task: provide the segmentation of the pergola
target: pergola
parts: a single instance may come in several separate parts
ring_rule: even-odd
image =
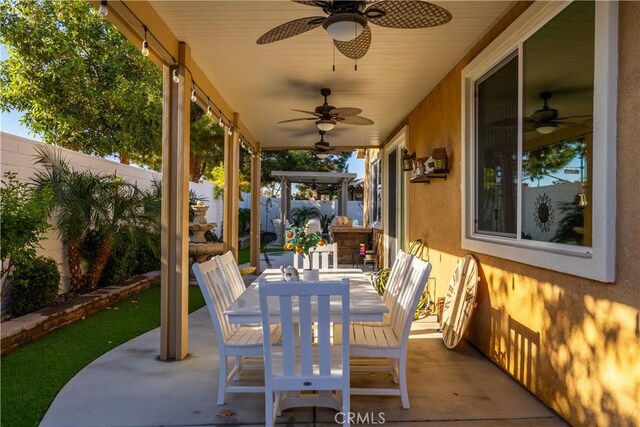
[[[335,107],[358,107],[376,124],[369,126],[348,126],[340,124],[326,135],[332,149],[342,151],[380,147],[404,125],[407,115],[485,31],[511,6],[511,2],[452,2],[446,6],[455,18],[449,24],[424,30],[399,31],[376,26],[374,41],[367,55],[357,62],[333,53],[331,39],[319,29],[267,46],[256,45],[256,38],[285,21],[310,15],[310,4],[282,1],[261,2],[249,1],[105,1],[89,0],[93,5],[108,4],[108,19],[136,46],[148,41],[149,59],[163,69],[162,189],[161,360],[181,360],[188,355],[187,301],[188,273],[188,184],[190,108],[192,93],[202,109],[209,111],[225,128],[225,174],[223,228],[224,247],[237,255],[240,147],[244,146],[252,152],[251,183],[251,264],[259,268],[261,152],[265,150],[312,149],[319,130],[312,124],[289,123],[278,126],[279,121],[292,118],[291,108],[312,109],[322,102],[320,88],[329,87],[333,93],[329,100]],[[340,213],[345,213],[347,185],[343,185]],[[339,176],[332,174],[332,179],[345,180],[356,175]]]
[[[291,184],[299,183],[308,184],[332,184],[340,186],[340,193],[338,207],[338,215],[347,215],[348,187],[349,183],[358,176],[354,173],[313,172],[287,171],[272,171],[272,176],[279,178],[281,183],[281,211],[280,215],[282,231],[282,235],[284,235],[285,229],[285,221],[289,216],[290,210],[291,188]]]

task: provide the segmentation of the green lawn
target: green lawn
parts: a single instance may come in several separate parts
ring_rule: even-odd
[[[160,286],[155,286],[95,314],[78,323],[63,328],[39,340],[1,358],[0,419],[3,426],[37,426],[60,389],[78,372],[96,358],[117,346],[160,325]],[[205,305],[198,287],[189,286],[189,313]]]

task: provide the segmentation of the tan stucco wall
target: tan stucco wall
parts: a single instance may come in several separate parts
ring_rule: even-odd
[[[640,21],[640,2],[620,3],[619,48],[617,215],[617,263],[615,284],[605,284],[476,253],[481,265],[481,280],[478,293],[478,305],[467,337],[483,352],[517,379],[570,422],[577,425],[640,425],[640,270],[638,257],[640,246],[640,194],[638,190],[640,157]],[[445,77],[408,116],[409,144],[419,157],[428,156],[434,147],[445,147],[450,157],[451,173],[446,181],[437,180],[427,184],[409,184],[409,240],[420,238],[428,242],[438,296],[443,296],[456,261],[465,251],[461,249],[461,70],[494,38],[528,7],[528,3],[518,3]]]

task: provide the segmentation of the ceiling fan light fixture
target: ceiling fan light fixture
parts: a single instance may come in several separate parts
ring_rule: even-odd
[[[317,127],[320,131],[324,131],[324,132],[332,130],[335,126],[337,122],[335,120],[329,119],[321,119],[315,122],[315,123]]]
[[[315,154],[317,158],[321,159],[322,160],[326,159],[329,155],[329,153],[323,152],[316,152]]]
[[[358,37],[362,32],[367,24],[367,19],[359,14],[346,12],[344,13],[335,13],[324,20],[322,26],[333,39],[339,41],[350,41]]]
[[[540,124],[536,125],[536,131],[541,134],[545,134],[544,135],[553,133],[557,128],[557,124],[553,123],[546,123],[544,124]]]
[[[328,142],[324,141],[320,141],[315,144],[315,149],[318,151],[327,151],[330,149],[330,145]]]

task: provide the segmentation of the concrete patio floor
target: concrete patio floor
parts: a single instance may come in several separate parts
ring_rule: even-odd
[[[218,359],[213,330],[207,311],[204,307],[189,317],[189,358],[179,362],[163,362],[158,360],[160,335],[157,329],[140,336],[100,357],[75,376],[59,393],[42,421],[41,426],[183,426],[228,425],[260,426],[264,419],[264,396],[260,394],[229,394],[225,406],[216,406],[218,370]],[[352,411],[362,414],[383,412],[386,425],[506,426],[557,426],[566,425],[560,418],[465,341],[454,351],[445,349],[433,317],[414,322],[410,341],[408,370],[411,410],[402,409],[399,396],[352,396]],[[334,425],[335,412],[322,408],[300,408],[286,412],[277,420],[283,425],[309,426]],[[372,380],[366,376],[354,375],[352,383],[356,386]],[[390,382],[390,377],[382,376],[377,380]]]

